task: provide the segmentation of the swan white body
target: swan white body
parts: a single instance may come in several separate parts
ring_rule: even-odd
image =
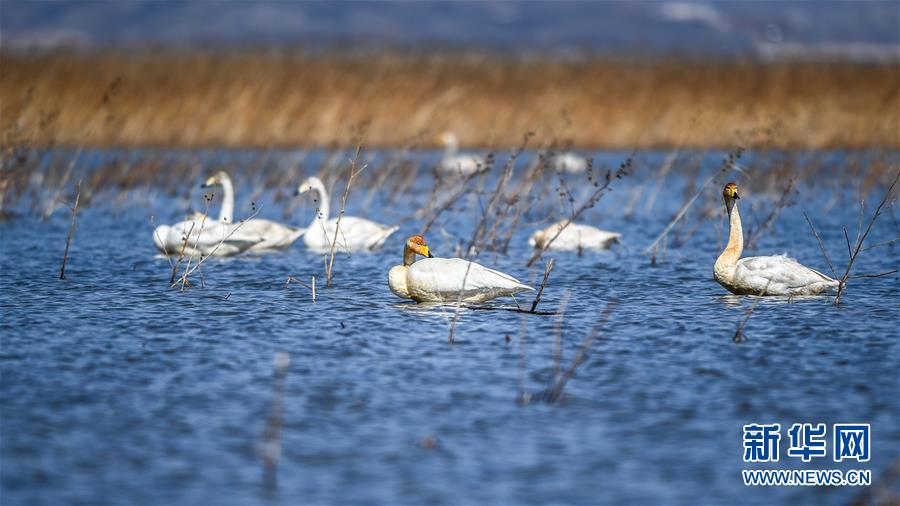
[[[446,148],[440,164],[440,168],[443,172],[456,174],[467,175],[478,172],[486,168],[486,160],[482,157],[470,154],[458,154],[458,141],[455,135],[451,133],[445,133],[439,138]]]
[[[385,225],[362,218],[350,216],[343,216],[340,220],[340,229],[337,231],[337,219],[328,220],[329,206],[329,200],[326,190],[322,181],[315,177],[311,177],[298,187],[298,194],[314,191],[318,192],[319,206],[317,214],[308,227],[304,236],[304,242],[310,250],[322,252],[330,251],[336,234],[337,236],[336,251],[359,251],[376,249],[381,246],[388,237],[399,228]]]
[[[581,173],[585,171],[587,167],[587,159],[571,152],[555,154],[551,159],[550,166],[558,172],[564,171],[570,173]]]
[[[715,280],[731,292],[740,295],[761,295],[784,296],[817,295],[837,288],[839,282],[818,271],[805,266],[785,255],[740,258],[743,248],[742,226],[737,204],[737,187],[730,183],[725,189],[725,198],[729,216],[729,240],[725,249],[715,262],[713,270]]]
[[[253,240],[262,239],[249,248],[249,252],[260,253],[286,249],[304,234],[305,229],[285,225],[269,220],[253,218],[245,222],[235,233],[236,239],[244,238]],[[222,171],[206,181],[205,187],[221,185],[223,189],[223,198],[218,221],[223,224],[233,224],[234,196],[233,184],[229,176]]]
[[[402,265],[395,266],[389,271],[388,280],[391,291],[399,297],[412,299],[418,302],[440,302],[455,303],[459,299],[462,291],[461,301],[466,303],[483,302],[496,298],[533,290],[507,274],[487,268],[479,264],[456,258],[424,258],[408,266]]]
[[[241,233],[243,227],[239,228],[240,224],[224,224],[206,218],[205,223],[201,220],[186,220],[171,226],[163,225],[156,227],[153,233],[153,242],[161,252],[169,254],[179,254],[184,247],[184,254],[188,256],[197,255],[204,256],[234,256],[245,252],[264,239]],[[185,245],[185,238],[189,231],[190,235]]]
[[[613,232],[604,231],[592,226],[571,223],[563,229],[565,219],[533,234],[529,240],[529,244],[536,248],[542,247],[554,237],[558,231],[563,228],[558,237],[549,244],[546,250],[555,251],[598,250],[608,249],[614,244],[619,242],[621,234]]]

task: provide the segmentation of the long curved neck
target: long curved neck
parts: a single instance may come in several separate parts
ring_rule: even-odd
[[[736,201],[731,201],[728,212],[729,216],[729,238],[725,249],[716,261],[716,266],[728,267],[732,267],[736,264],[742,253],[743,249],[743,237],[742,226],[737,203]]]
[[[452,158],[456,156],[458,152],[458,142],[455,138],[451,138],[446,140],[445,144],[445,148],[444,157],[446,159]]]
[[[232,181],[227,177],[223,177],[221,180],[221,184],[223,188],[223,199],[219,216],[219,221],[225,223],[233,223],[234,201],[234,191]]]
[[[316,191],[318,195],[318,206],[317,213],[310,226],[310,230],[315,230],[322,226],[317,224],[321,221],[323,223],[328,220],[329,212],[329,199],[323,183],[317,178],[311,178],[310,183],[312,190]]]
[[[403,259],[403,265],[408,266],[412,265],[416,260],[416,253],[412,249],[407,246],[404,250]]]

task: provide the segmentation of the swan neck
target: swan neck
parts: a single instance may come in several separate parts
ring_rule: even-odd
[[[321,221],[322,223],[327,222],[329,215],[329,199],[324,184],[317,178],[311,178],[310,183],[312,190],[316,191],[318,195],[318,208],[316,213],[310,226],[310,230],[315,230],[321,227],[316,225]]]
[[[728,242],[725,249],[717,261],[717,265],[724,267],[731,267],[735,266],[743,251],[743,234],[741,221],[738,209],[738,205],[736,201],[731,201],[730,205],[726,203],[728,207],[729,221],[729,235]]]
[[[444,157],[446,159],[452,158],[456,156],[458,152],[458,141],[454,138],[452,138],[447,140],[445,144],[445,148]]]
[[[234,191],[232,182],[228,176],[223,176],[221,182],[223,190],[223,199],[218,220],[223,223],[233,223],[234,201]]]
[[[416,260],[416,252],[407,246],[404,250],[403,259],[403,266],[407,267],[413,264]]]

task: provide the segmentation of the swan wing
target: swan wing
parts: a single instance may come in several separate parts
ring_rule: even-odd
[[[463,259],[429,258],[414,263],[407,271],[407,289],[412,298],[418,301],[439,302],[455,302],[462,291],[462,300],[468,302],[479,302],[534,289],[506,274]]]
[[[822,273],[801,264],[794,259],[784,255],[750,257],[741,259],[737,262],[734,276],[735,284],[749,293],[765,293],[773,295],[813,295],[837,287],[838,282]]]
[[[262,251],[281,249],[287,248],[303,235],[305,229],[284,225],[270,220],[258,219],[251,219],[243,224],[238,232],[247,236],[253,236],[262,238],[263,240],[253,245],[250,249],[257,252]]]
[[[592,226],[573,223],[563,229],[559,235],[550,245],[548,250],[569,251],[581,249],[607,249],[613,244],[618,242],[621,234],[613,232],[604,231]],[[538,240],[549,241],[557,232],[563,226],[564,222],[558,222],[532,236],[537,244]]]
[[[186,238],[190,234],[185,247],[186,251],[193,251],[202,255],[229,256],[240,254],[261,242],[262,238],[256,235],[246,233],[240,224],[226,224],[210,220],[202,221],[189,220],[181,222],[169,227],[167,235],[163,241],[168,252],[180,252]]]
[[[458,155],[455,156],[444,158],[441,163],[442,170],[449,172],[457,172],[463,174],[471,174],[483,169],[486,165],[485,160],[481,157],[474,155]]]
[[[325,223],[324,231],[320,225],[316,232],[308,234],[305,240],[308,247],[315,250],[324,251],[330,250],[332,241],[337,231],[337,243],[336,248],[340,251],[355,251],[378,248],[398,227],[385,225],[362,218],[350,216],[343,216],[340,222],[340,230],[337,229],[337,219],[332,219]]]

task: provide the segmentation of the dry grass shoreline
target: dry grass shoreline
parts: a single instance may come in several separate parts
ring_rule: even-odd
[[[205,54],[140,53],[0,55],[0,125],[4,145],[153,146],[178,147],[330,147],[351,145],[355,127],[365,123],[368,147],[434,146],[434,135],[447,129],[455,132],[464,146],[500,149],[517,144],[524,132],[535,131],[538,143],[553,140],[580,148],[611,149],[686,147],[704,148],[742,146],[811,149],[900,148],[900,71],[894,66],[868,66],[843,63],[819,64],[705,63],[681,61],[639,62],[597,60],[574,63],[548,60],[511,61],[482,56],[449,55],[311,56],[267,53]]]

